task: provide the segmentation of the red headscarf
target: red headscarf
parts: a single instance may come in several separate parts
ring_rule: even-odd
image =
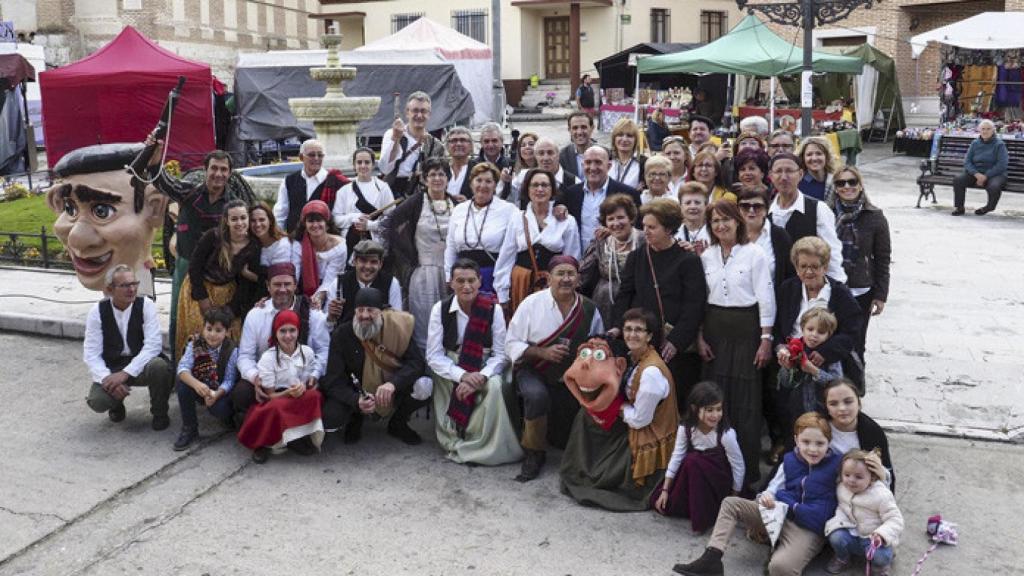
[[[307,297],[311,297],[316,293],[321,281],[316,258],[316,251],[307,231],[302,237],[301,269],[302,291]],[[319,215],[326,221],[330,221],[331,213],[327,204],[320,200],[312,200],[302,208],[300,220],[304,221],[310,213]]]
[[[298,329],[300,325],[300,320],[297,313],[290,309],[280,310],[275,316],[272,325],[272,331],[269,340],[269,345],[272,347],[277,346],[277,333],[280,328],[284,326],[294,326]]]

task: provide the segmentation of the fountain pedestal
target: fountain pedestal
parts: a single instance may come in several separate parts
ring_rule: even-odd
[[[326,156],[322,165],[326,168],[339,168],[350,173],[352,166],[351,157],[357,146],[357,128],[359,123],[374,116],[379,108],[381,101],[380,97],[347,97],[342,90],[342,82],[354,78],[357,68],[340,66],[337,50],[342,38],[342,34],[325,34],[320,41],[328,50],[327,65],[323,68],[314,68],[309,71],[313,80],[324,81],[327,85],[326,94],[321,98],[290,98],[289,104],[296,119],[313,123],[317,139],[323,144]]]

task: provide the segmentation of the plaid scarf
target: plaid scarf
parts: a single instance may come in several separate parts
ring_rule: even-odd
[[[838,197],[835,205],[837,217],[836,227],[837,231],[837,236],[842,245],[843,267],[847,268],[855,266],[859,257],[858,236],[856,222],[865,206],[863,194],[859,200],[853,203],[842,202]]]
[[[478,294],[470,310],[469,321],[466,327],[457,365],[464,370],[471,372],[479,372],[484,364],[484,350],[483,343],[491,327],[495,302],[494,297],[488,294]],[[447,415],[453,420],[460,435],[464,433],[476,404],[477,392],[470,394],[463,400],[459,400],[453,389],[447,411]]]
[[[196,379],[205,384],[212,390],[216,390],[220,386],[217,363],[204,339],[197,335],[192,339],[194,360],[191,372]]]

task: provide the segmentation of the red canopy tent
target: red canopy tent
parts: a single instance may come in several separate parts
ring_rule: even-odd
[[[175,110],[170,129],[168,158],[177,158],[185,169],[200,164],[204,155],[215,147],[212,102],[213,77],[209,66],[183,58],[155,44],[130,26],[126,26],[115,39],[91,55],[65,67],[43,72],[39,75],[48,163],[52,169],[64,154],[83,146],[101,143],[142,141],[158,121],[169,91],[175,86],[178,76],[185,76],[186,82]]]

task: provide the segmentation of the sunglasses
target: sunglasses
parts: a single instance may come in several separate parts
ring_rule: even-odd
[[[859,180],[855,178],[849,179],[839,179],[833,180],[833,184],[838,188],[843,187],[855,187],[859,184]]]
[[[761,203],[739,202],[738,205],[741,211],[753,211],[758,212],[764,210],[766,207],[766,205]]]

